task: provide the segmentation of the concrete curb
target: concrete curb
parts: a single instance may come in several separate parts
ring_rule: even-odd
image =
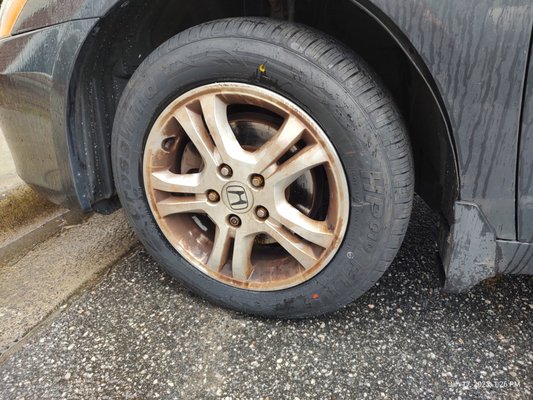
[[[95,214],[84,214],[59,207],[34,191],[18,178],[6,144],[0,132],[0,320],[0,364],[27,342],[33,335],[49,323],[87,290],[99,282],[114,264],[138,244],[137,238],[129,226],[122,211],[106,216]]]
[[[33,247],[59,232],[65,225],[76,225],[88,217],[78,211],[63,209],[51,203],[23,183],[13,188],[0,194],[0,230],[0,266],[16,261],[16,258],[22,256]]]
[[[4,265],[0,268],[0,340],[0,363],[17,349],[18,345],[26,341],[50,315],[50,319],[74,298],[80,295],[99,281],[99,277],[105,274],[113,265],[138,244],[137,239],[126,220],[124,214],[121,210],[109,215],[92,214],[83,223],[69,226],[62,225],[59,233],[54,235],[20,255],[16,260]]]
[[[89,216],[76,211],[64,210],[62,209],[58,211],[57,216],[52,216],[44,222],[37,225],[24,234],[2,243],[0,246],[0,265],[14,263],[34,247],[58,233],[63,228],[67,228],[79,224]]]

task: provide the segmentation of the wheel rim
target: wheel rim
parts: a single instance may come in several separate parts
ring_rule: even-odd
[[[189,263],[214,279],[236,287],[253,290],[278,290],[297,285],[310,279],[323,269],[339,249],[347,226],[349,194],[345,175],[338,155],[322,129],[298,106],[274,92],[255,86],[238,83],[216,83],[194,89],[174,100],[157,118],[147,138],[143,160],[143,173],[146,195],[155,220],[168,241]]]

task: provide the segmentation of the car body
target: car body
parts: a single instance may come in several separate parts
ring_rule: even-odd
[[[473,3],[456,0],[377,0],[307,1],[289,1],[284,17],[305,23],[336,37],[357,50],[382,78],[399,103],[409,128],[415,161],[417,191],[441,216],[439,244],[446,274],[446,289],[453,291],[463,290],[499,273],[533,273],[533,67],[532,56],[533,6],[530,0],[493,0]],[[110,140],[114,115],[124,87],[142,60],[169,37],[198,23],[223,17],[250,15],[276,16],[277,1],[224,1],[58,0],[29,0],[21,4],[7,37],[0,39],[0,127],[11,149],[19,175],[30,185],[56,203],[86,211],[111,212],[118,207],[111,169]]]

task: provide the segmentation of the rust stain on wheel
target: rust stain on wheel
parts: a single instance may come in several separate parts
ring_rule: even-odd
[[[349,195],[346,177],[337,153],[326,135],[310,116],[291,101],[267,89],[240,83],[217,83],[196,88],[178,97],[158,116],[147,138],[143,159],[144,188],[155,220],[169,243],[192,265],[220,282],[244,289],[271,291],[292,287],[310,279],[326,267],[339,248],[346,230],[349,214]]]

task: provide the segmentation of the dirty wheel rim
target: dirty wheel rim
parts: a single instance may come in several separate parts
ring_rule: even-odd
[[[297,285],[310,279],[326,266],[339,249],[348,223],[348,187],[340,159],[326,135],[310,116],[294,103],[267,89],[240,83],[217,83],[199,87],[180,96],[165,108],[155,122],[147,138],[143,160],[143,175],[146,194],[154,218],[167,240],[190,264],[217,280],[235,287],[253,290],[278,290]]]

